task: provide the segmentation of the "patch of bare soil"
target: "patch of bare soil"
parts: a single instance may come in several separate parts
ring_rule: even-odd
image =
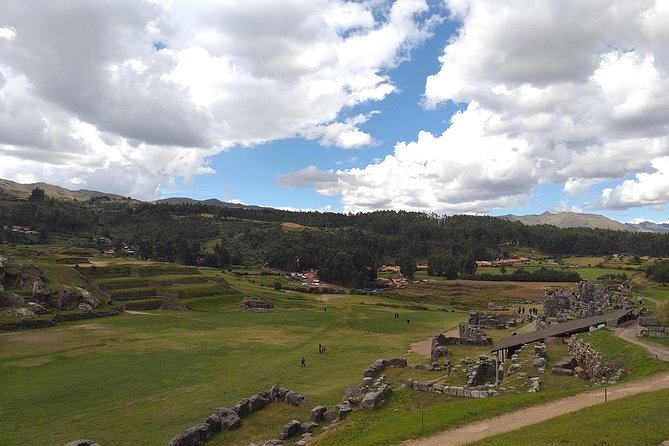
[[[77,266],[80,267],[85,268],[89,268],[94,266],[99,267],[105,267],[109,265],[109,262],[105,261],[88,261],[90,262],[82,263],[78,263]]]
[[[546,291],[557,288],[569,288],[574,285],[571,283],[563,283],[555,282],[557,283],[545,282],[513,282],[518,285],[517,288],[505,291],[502,294],[507,296],[521,299],[540,300],[544,299]]]

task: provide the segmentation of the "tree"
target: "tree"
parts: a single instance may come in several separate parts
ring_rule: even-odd
[[[230,255],[228,249],[217,242],[214,246],[213,251],[218,260],[218,267],[223,268],[229,266],[231,262]]]
[[[46,197],[45,191],[41,188],[37,187],[31,191],[31,194],[29,198],[30,201],[41,202],[45,201]]]
[[[400,253],[397,259],[398,266],[400,267],[400,272],[406,279],[413,280],[417,268],[415,259],[408,251],[404,250],[400,252]]]
[[[646,271],[646,275],[653,280],[660,283],[665,284],[669,281],[669,261],[665,260],[657,261],[648,267]]]

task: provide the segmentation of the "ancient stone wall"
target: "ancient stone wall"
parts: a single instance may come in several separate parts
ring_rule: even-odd
[[[596,385],[608,383],[613,385],[622,376],[623,370],[615,365],[613,361],[607,360],[603,357],[602,353],[598,351],[589,343],[577,337],[572,337],[568,345],[570,356],[575,360],[576,364],[584,370],[591,379],[591,384]]]
[[[647,336],[663,338],[669,338],[669,326],[662,325],[656,318],[650,317],[639,317],[638,321],[639,327],[639,335],[643,336]]]
[[[557,318],[559,323],[575,318],[581,319],[604,314],[605,311],[616,309],[625,309],[630,308],[631,304],[623,292],[617,291],[608,291],[590,281],[585,280],[578,283],[576,290],[570,293],[566,293],[561,290],[546,292],[544,302],[544,314],[549,317]]]
[[[311,407],[311,403],[301,394],[275,385],[248,398],[244,398],[231,408],[218,408],[203,422],[187,429],[182,433],[176,436],[169,442],[167,446],[200,446],[211,439],[214,434],[233,430],[240,427],[243,419],[274,402],[281,401],[300,407]],[[302,422],[296,420],[292,420],[285,424],[276,439],[271,440],[267,443],[281,444],[281,442],[299,433],[303,433],[300,441],[306,441],[311,438],[311,433],[317,425],[318,421],[335,419],[335,415],[324,406],[318,406],[311,410],[310,420]]]

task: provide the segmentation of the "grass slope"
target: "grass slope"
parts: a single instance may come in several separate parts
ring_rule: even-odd
[[[610,402],[603,406],[593,406],[573,413],[560,416],[545,422],[523,428],[482,441],[473,444],[480,446],[540,445],[617,446],[656,446],[669,438],[669,424],[665,423],[669,409],[669,389],[638,395]]]
[[[346,387],[359,382],[364,368],[379,357],[402,356],[410,343],[456,325],[462,314],[402,309],[402,314],[411,318],[411,324],[393,318],[396,309],[377,305],[382,299],[353,296],[323,296],[319,298],[275,291],[230,274],[227,278],[238,293],[188,300],[194,310],[187,312],[156,312],[149,315],[125,315],[68,324],[50,329],[0,334],[0,380],[4,383],[0,398],[0,444],[7,445],[64,443],[75,438],[94,438],[102,444],[127,445],[161,445],[186,428],[200,422],[217,407],[234,405],[239,399],[276,384],[302,392],[315,404],[333,404],[339,401]],[[264,295],[278,306],[272,313],[252,313],[241,310],[238,304],[244,295]],[[319,341],[328,346],[328,354],[320,357],[316,352]],[[299,368],[299,358],[303,354],[307,359],[307,367]],[[239,444],[248,444],[249,436],[241,436]],[[277,432],[290,416],[272,429]],[[257,441],[269,439],[261,436]]]

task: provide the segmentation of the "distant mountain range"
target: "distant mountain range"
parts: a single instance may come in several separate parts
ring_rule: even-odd
[[[518,216],[510,214],[497,217],[511,221],[517,221],[527,225],[550,224],[561,228],[582,227],[641,232],[669,233],[669,223],[660,224],[646,221],[638,223],[622,223],[601,215],[570,212],[555,213],[545,212],[539,215],[530,215]],[[33,189],[37,187],[42,188],[48,196],[55,199],[85,201],[98,197],[108,197],[113,200],[125,200],[130,198],[115,194],[83,189],[74,191],[61,187],[42,182],[29,184],[23,184],[0,178],[0,199],[26,199],[30,196]],[[156,200],[156,203],[179,204],[194,204],[199,203],[212,206],[236,208],[261,209],[266,209],[258,206],[226,202],[216,199],[198,200],[181,197]]]
[[[527,225],[537,225],[544,224],[553,225],[561,228],[582,227],[618,230],[637,232],[648,232],[665,233],[669,232],[669,224],[659,224],[646,221],[639,223],[622,223],[601,215],[593,214],[586,214],[571,212],[565,212],[555,213],[545,212],[539,215],[534,214],[530,215],[518,216],[510,214],[499,216],[499,218],[511,221],[517,221]]]
[[[195,200],[195,199],[179,197],[174,197],[170,198],[156,200],[156,203],[176,204],[203,204],[211,206],[224,207],[235,208],[258,209],[268,209],[258,206],[241,204],[237,203],[224,202],[217,199]]]

